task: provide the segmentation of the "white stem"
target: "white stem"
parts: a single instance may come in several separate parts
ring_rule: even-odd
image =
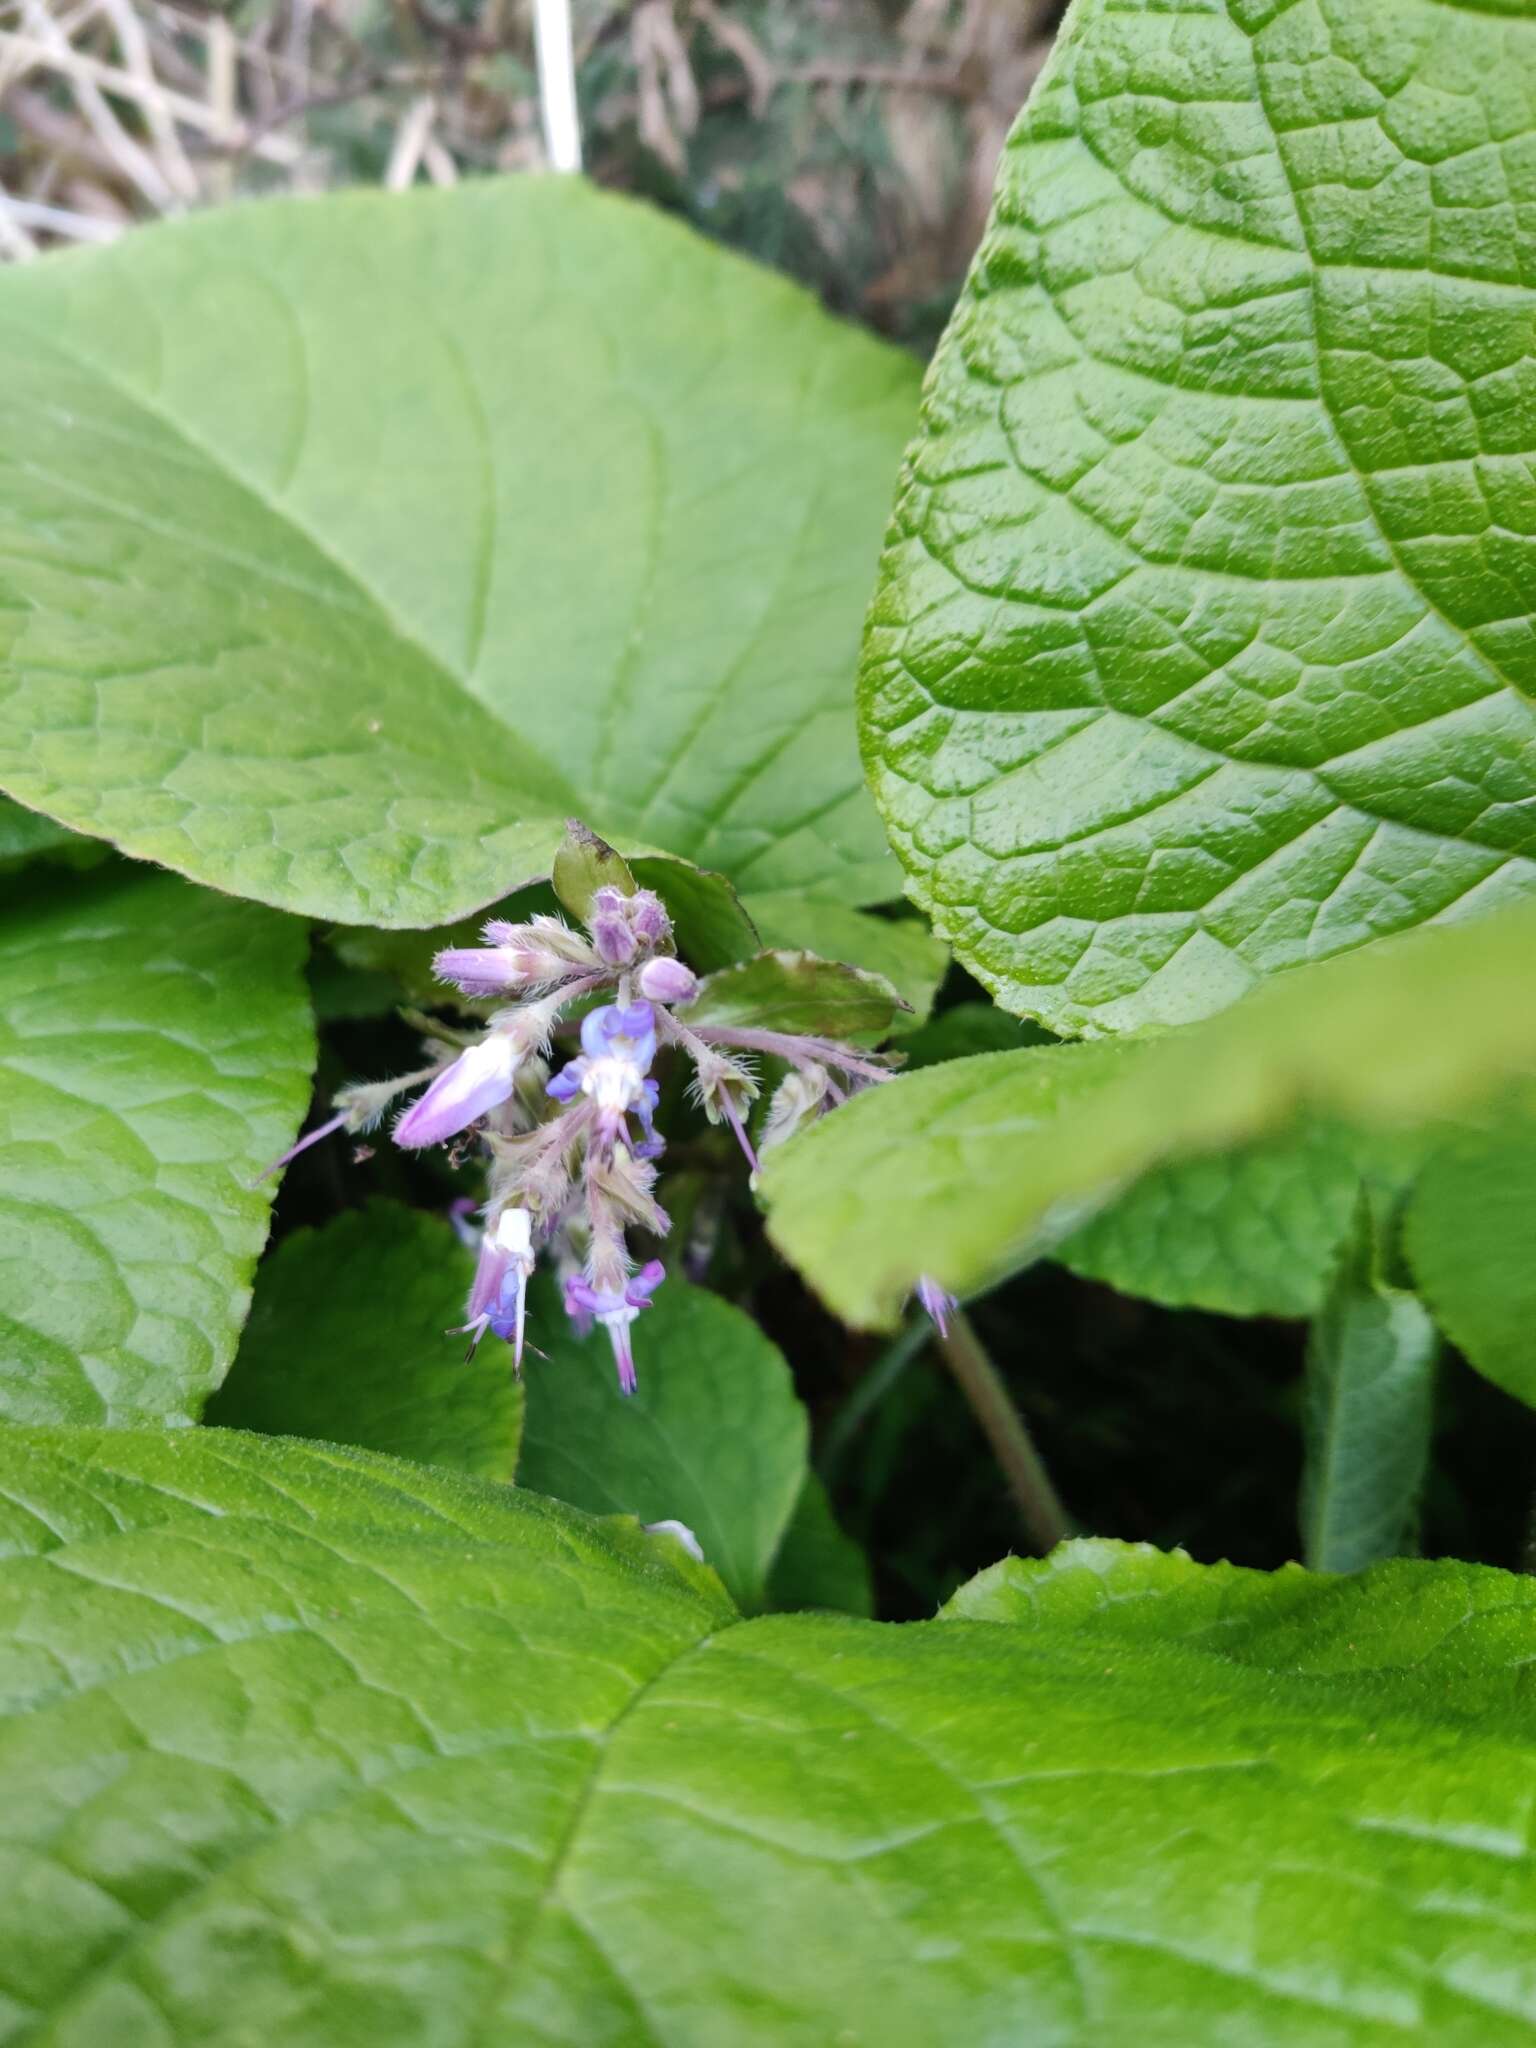
[[[384,178],[384,186],[391,191],[403,191],[413,182],[429,139],[436,112],[435,101],[431,95],[421,95],[416,98],[398,126]]]
[[[550,169],[561,172],[580,171],[582,159],[569,0],[534,0],[536,43],[542,117],[546,154]]]
[[[123,229],[116,223],[52,205],[0,194],[0,210],[16,229],[48,231],[77,241],[106,243],[117,240]]]

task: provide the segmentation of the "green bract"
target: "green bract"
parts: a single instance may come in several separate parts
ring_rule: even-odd
[[[1530,2033],[1528,1817],[1536,1776],[1523,1683],[1536,1607],[1532,1582],[1461,1564],[1388,1566],[1359,1581],[1259,1575],[1095,1543],[985,1575],[936,1622],[895,1627],[830,1616],[743,1620],[674,1543],[513,1492],[377,1458],[227,1435],[9,1431],[0,1437],[0,1765],[7,1787],[1,2026],[7,2039],[81,2048],[112,2042],[467,2048],[492,2040],[677,2048],[1047,2041],[1071,2048],[1133,2038],[1167,2048],[1242,2036],[1275,2048],[1514,2047]]]
[[[998,999],[1065,1032],[1119,1032],[1209,1013],[1269,973],[1531,888],[1536,654],[1529,618],[1536,526],[1536,384],[1530,340],[1536,309],[1536,13],[1431,0],[1179,0],[1171,6],[1080,0],[1005,154],[992,221],[930,377],[867,632],[861,703],[868,770],[915,895]]]
[[[420,194],[257,205],[129,237],[121,246],[5,273],[0,285],[0,784],[64,821],[219,886],[317,916],[390,925],[442,923],[540,872],[570,811],[619,840],[697,858],[752,889],[872,901],[894,894],[895,868],[859,779],[846,688],[892,477],[915,404],[916,366],[904,355],[829,320],[806,295],[644,209],[572,181],[526,177]]]
[[[112,868],[87,878],[27,879],[26,896],[0,919],[0,1415],[28,1421],[189,1422],[227,1370],[249,1301],[252,1271],[266,1236],[271,1187],[250,1181],[293,1138],[308,1098],[314,1035],[300,975],[306,934],[294,921],[159,877]]]

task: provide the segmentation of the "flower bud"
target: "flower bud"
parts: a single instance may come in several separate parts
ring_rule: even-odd
[[[640,945],[648,950],[669,944],[672,938],[672,923],[660,900],[652,890],[640,889],[629,901],[629,914],[631,926]]]
[[[511,1094],[521,1051],[507,1032],[494,1032],[463,1051],[453,1063],[437,1075],[423,1095],[407,1109],[396,1124],[393,1135],[396,1144],[407,1149],[433,1145],[452,1137],[502,1102]]]
[[[493,996],[524,986],[529,978],[524,971],[521,957],[507,948],[473,948],[446,948],[434,955],[433,968],[436,978],[453,985],[470,997]]]
[[[632,964],[639,950],[634,934],[623,914],[594,911],[589,926],[595,950],[603,964],[611,968],[622,969]]]
[[[649,1000],[669,1005],[689,1003],[698,992],[698,980],[691,970],[674,957],[660,956],[647,961],[640,971],[638,981],[640,993]]]

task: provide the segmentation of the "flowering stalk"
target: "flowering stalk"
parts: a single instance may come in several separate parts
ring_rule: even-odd
[[[489,1332],[508,1344],[519,1372],[526,1345],[526,1289],[540,1252],[549,1256],[562,1276],[565,1309],[579,1335],[599,1326],[609,1341],[622,1391],[637,1384],[631,1330],[666,1275],[659,1259],[636,1268],[629,1232],[665,1239],[671,1223],[655,1197],[657,1162],[666,1146],[656,1122],[661,1093],[651,1067],[664,1048],[689,1062],[692,1092],[710,1122],[730,1129],[756,1178],[761,1156],[856,1091],[889,1078],[889,1063],[834,1039],[719,1023],[690,1024],[679,1014],[699,996],[699,978],[676,955],[672,922],[657,895],[636,885],[616,855],[578,827],[561,856],[598,863],[587,888],[560,891],[580,908],[583,930],[554,915],[485,925],[482,946],[443,949],[433,962],[439,978],[475,1000],[505,999],[479,1035],[455,1047],[434,1039],[435,1063],[403,1079],[340,1091],[332,1118],[300,1140],[278,1165],[337,1129],[367,1129],[397,1097],[426,1080],[427,1086],[394,1122],[394,1143],[417,1150],[474,1135],[490,1160],[476,1268],[462,1328],[472,1353]],[[550,1075],[552,1036],[579,1000],[595,998],[580,1021],[580,1050]],[[759,1058],[784,1065],[754,1148],[746,1121],[760,1090]],[[949,1298],[925,1280],[922,1301],[941,1328]]]

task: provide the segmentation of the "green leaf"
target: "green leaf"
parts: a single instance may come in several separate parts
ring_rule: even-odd
[[[1536,292],[1523,223],[1536,201],[1536,12],[1414,0],[1210,0],[1172,6],[1079,0],[1002,158],[993,217],[930,375],[867,630],[861,697],[866,762],[912,891],[965,963],[1008,1005],[1065,1032],[1118,1032],[1205,1015],[1277,970],[1531,890],[1530,817],[1536,786],[1536,641],[1528,619],[1536,540],[1529,336]]]
[[[681,1021],[693,1028],[762,1029],[850,1041],[881,1039],[889,1035],[894,1019],[907,1009],[903,999],[884,977],[801,951],[768,951],[706,977],[695,999],[679,1012]]]
[[[617,851],[578,819],[568,820],[564,836],[554,856],[550,883],[562,909],[581,924],[588,923],[596,894],[603,887],[615,887],[626,897],[635,894],[638,885],[630,868]]]
[[[208,1422],[267,1434],[327,1440],[511,1482],[516,1468],[523,1402],[505,1345],[490,1339],[466,1362],[466,1339],[447,1334],[461,1324],[475,1261],[445,1220],[381,1200],[285,1238],[259,1269],[251,1313],[234,1368],[206,1412]]]
[[[0,922],[0,1416],[29,1421],[190,1422],[228,1368],[249,1301],[251,1276],[266,1235],[272,1188],[249,1180],[292,1140],[308,1101],[315,1040],[301,973],[307,936],[299,923],[157,876],[116,868],[92,877],[29,883],[27,903]]]
[[[911,1007],[912,1015],[898,1014],[892,1027],[902,1036],[926,1019],[949,964],[948,948],[917,918],[877,916],[825,899],[788,894],[750,897],[746,906],[761,937],[750,952],[763,945],[775,950],[806,951],[880,975],[891,984]]]
[[[646,1523],[677,1519],[687,1526],[738,1605],[750,1611],[763,1607],[768,1576],[799,1498],[806,1474],[807,1423],[784,1358],[748,1316],[717,1296],[669,1277],[633,1332],[638,1369],[638,1391],[626,1399],[620,1392],[602,1332],[577,1339],[548,1280],[536,1284],[530,1301],[530,1338],[547,1357],[529,1360],[519,1485],[596,1513],[626,1512]]]
[[[98,842],[80,837],[39,812],[31,811],[0,797],[0,874],[17,870],[37,859],[81,869],[94,865],[106,857],[109,850]]]
[[[1019,1049],[1054,1042],[1040,1027],[984,1002],[964,1001],[947,1008],[905,1036],[902,1049],[909,1070],[988,1052]]]
[[[862,1549],[839,1526],[824,1485],[813,1470],[806,1471],[794,1510],[768,1574],[766,1605],[773,1611],[785,1612],[821,1609],[867,1617],[873,1613],[874,1596],[869,1563]]]
[[[427,192],[255,204],[150,230],[114,247],[0,276],[0,784],[61,820],[215,885],[330,920],[412,927],[446,922],[543,873],[571,812],[628,850],[662,847],[764,891],[810,889],[864,902],[894,895],[899,876],[862,783],[847,685],[896,463],[915,408],[917,366],[901,352],[829,319],[806,294],[646,208],[570,179],[519,177]]]
[[[664,855],[636,856],[631,863],[636,879],[660,896],[673,921],[678,953],[698,972],[710,972],[751,955],[762,944],[753,919],[727,878],[687,861]]]
[[[1330,1295],[1309,1334],[1305,1418],[1306,1458],[1300,1502],[1305,1561],[1319,1571],[1350,1572],[1404,1552],[1413,1534],[1429,1456],[1438,1337],[1429,1315],[1414,1293],[1394,1284],[1387,1271],[1382,1226],[1362,1199],[1355,1227]]]
[[[323,945],[312,951],[307,971],[309,991],[317,1022],[322,1025],[337,1021],[375,1018],[387,1015],[399,1005],[402,992],[399,981],[390,973],[361,966],[351,966]]]
[[[1410,936],[1286,975],[1220,1016],[1149,1041],[1060,1045],[947,1062],[866,1091],[765,1161],[762,1182],[772,1237],[840,1315],[857,1324],[891,1324],[920,1274],[964,1295],[1055,1249],[1113,1196],[1152,1169],[1293,1131],[1308,1115],[1405,1128],[1460,1109],[1536,1063],[1536,913],[1522,905],[1492,917]]]
[[[1486,1129],[1464,1131],[1432,1155],[1417,1182],[1404,1221],[1404,1248],[1416,1282],[1442,1330],[1480,1372],[1517,1398],[1536,1407],[1536,1125],[1529,1102],[1521,1100]]]
[[[1151,1170],[1056,1248],[1055,1257],[1077,1274],[1172,1307],[1196,1307],[1231,1315],[1304,1317],[1316,1314],[1327,1296],[1367,1178],[1385,1190],[1405,1181],[1423,1145],[1404,1133],[1362,1133],[1333,1121],[1308,1117],[1284,1134],[1219,1154]]]
[[[1529,1811],[1536,1787],[1527,1687],[1536,1584],[1472,1565],[1399,1563],[1347,1580],[1260,1575],[1096,1543],[996,1568],[937,1621],[894,1628],[834,1615],[737,1620],[675,1545],[506,1489],[369,1456],[214,1433],[26,1432],[0,1439],[0,1764],[8,1794],[0,1925],[6,2033],[64,2048],[123,2043],[468,2048],[496,2040],[666,2048],[958,2043],[1263,2042],[1265,2048],[1515,2048],[1531,2037]]]

